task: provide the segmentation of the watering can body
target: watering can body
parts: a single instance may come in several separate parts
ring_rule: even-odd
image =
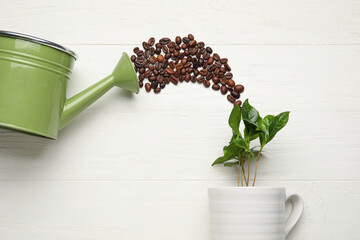
[[[0,126],[55,139],[57,138],[59,129],[63,127],[82,111],[94,102],[110,89],[114,86],[121,87],[138,94],[139,88],[136,74],[128,55],[124,53],[112,74],[71,98],[67,100],[66,95],[67,83],[70,77],[76,57],[75,53],[57,44],[41,39],[21,34],[0,31]]]

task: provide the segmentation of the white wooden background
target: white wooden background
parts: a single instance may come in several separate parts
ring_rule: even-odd
[[[131,53],[132,49],[151,36],[159,37],[192,34],[199,40],[203,40],[222,56],[228,57],[237,81],[244,84],[246,90],[241,99],[249,98],[262,114],[291,110],[290,122],[268,147],[259,166],[258,185],[285,186],[289,193],[297,192],[304,197],[305,211],[298,225],[290,235],[288,240],[313,239],[360,240],[360,137],[360,67],[360,0],[316,0],[294,1],[278,0],[176,1],[106,0],[98,1],[0,0],[0,28],[30,34],[64,44],[78,53],[80,57],[75,66],[73,77],[69,84],[69,96],[83,89],[111,72],[122,52]],[[196,84],[186,83],[175,86],[170,85],[160,95],[148,94],[143,91],[138,95],[132,95],[118,89],[112,90],[62,131],[57,141],[22,134],[2,129],[0,133],[0,240],[124,239],[129,240],[209,239],[208,219],[207,188],[211,186],[236,186],[236,169],[209,166],[220,155],[231,134],[226,122],[231,106],[223,95]]]

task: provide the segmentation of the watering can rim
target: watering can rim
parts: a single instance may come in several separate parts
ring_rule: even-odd
[[[20,39],[47,46],[52,48],[63,52],[69,55],[75,59],[73,60],[77,60],[78,59],[78,55],[73,51],[59,44],[55,43],[51,41],[36,37],[29,35],[16,32],[13,32],[4,30],[0,30],[0,36],[8,37],[13,38]]]

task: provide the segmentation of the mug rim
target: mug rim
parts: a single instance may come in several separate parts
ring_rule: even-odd
[[[208,187],[208,191],[217,190],[228,190],[245,191],[249,191],[266,190],[273,190],[282,191],[286,191],[286,188],[284,187],[275,187],[269,186],[249,187],[227,186],[223,186],[225,187]]]

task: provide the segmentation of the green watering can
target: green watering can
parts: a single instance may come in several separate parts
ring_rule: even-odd
[[[71,74],[74,62],[77,57],[74,52],[64,47],[52,42],[42,39],[18,33],[4,31],[0,31],[0,127],[8,128],[56,139],[59,130],[65,126],[76,116],[99,98],[110,89],[115,86],[137,93],[139,92],[139,87],[136,73],[128,55],[124,52],[112,74],[69,99],[66,98],[66,94],[67,82]]]

